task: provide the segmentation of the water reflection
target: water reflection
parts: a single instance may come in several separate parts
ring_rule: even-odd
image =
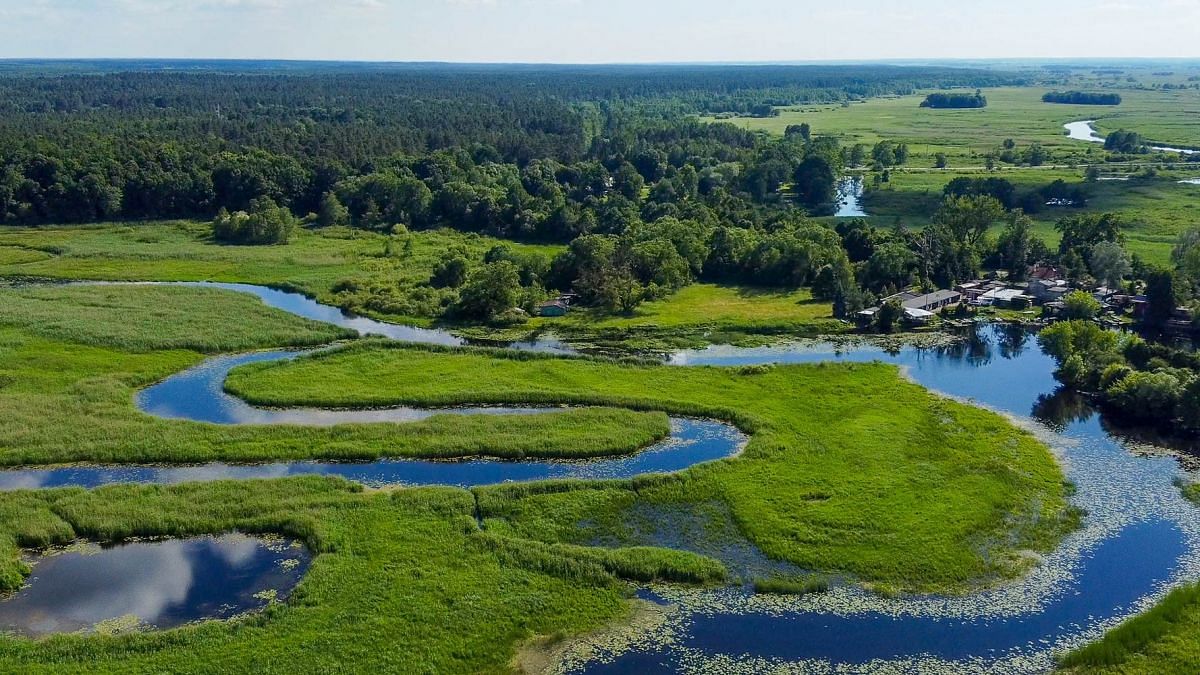
[[[843,177],[839,182],[838,187],[836,217],[864,217],[868,215],[862,205],[862,200],[864,189],[864,181],[861,175]]]
[[[24,588],[0,601],[0,630],[35,637],[64,632],[90,631],[109,625],[168,628],[203,619],[226,618],[266,606],[269,594],[283,601],[306,572],[312,557],[304,547],[284,539],[269,540],[238,534],[224,536],[128,543],[106,548],[91,543],[33,558],[33,573]]]

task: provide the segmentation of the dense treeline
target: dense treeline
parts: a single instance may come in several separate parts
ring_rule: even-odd
[[[1113,106],[1121,104],[1122,100],[1120,94],[1112,93],[1069,91],[1063,92],[1056,91],[1043,94],[1042,100],[1047,103],[1085,105],[1100,105]]]
[[[937,109],[959,109],[982,108],[987,107],[987,100],[980,90],[973,94],[959,93],[930,93],[921,104],[921,107]]]
[[[685,113],[759,110],[769,106],[907,92],[917,87],[1011,82],[1009,75],[945,68],[817,67],[560,67],[313,64],[272,69],[257,63],[186,63],[187,72],[155,70],[180,64],[120,63],[104,65],[7,64],[19,77],[0,77],[0,223],[84,222],[117,218],[210,217],[220,209],[245,210],[253,198],[265,196],[301,215],[318,210],[322,197],[341,181],[441,151],[468,154],[476,165],[490,162],[524,167],[538,159],[572,165],[624,155],[651,184],[666,164],[705,166],[739,161],[756,143],[751,136],[723,126],[712,132],[681,121]],[[755,193],[760,197],[776,183],[776,167],[759,175]]]

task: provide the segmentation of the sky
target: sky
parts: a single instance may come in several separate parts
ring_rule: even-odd
[[[342,0],[0,0],[0,58],[253,58],[319,60],[577,63],[657,62],[767,62],[947,58],[1200,57],[1200,0]]]

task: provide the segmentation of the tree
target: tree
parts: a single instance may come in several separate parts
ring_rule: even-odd
[[[223,207],[218,213],[212,224],[213,235],[215,239],[229,243],[254,245],[273,244],[287,244],[296,226],[296,219],[287,208],[281,207],[268,197],[260,197],[252,200],[248,212],[241,211],[231,214]]]
[[[1175,419],[1183,389],[1178,378],[1168,372],[1163,371],[1151,372],[1140,371],[1132,373],[1116,382],[1104,393],[1109,402],[1117,407],[1122,414],[1135,419],[1158,422]]]
[[[948,167],[948,159],[946,153],[940,152],[935,154],[935,168],[943,169]]]
[[[467,280],[470,264],[466,257],[460,252],[451,252],[445,256],[434,265],[429,284],[437,288],[457,288],[463,285]]]
[[[1177,300],[1175,292],[1174,276],[1170,270],[1162,269],[1153,269],[1146,276],[1146,294],[1148,305],[1144,321],[1148,325],[1154,327],[1161,327],[1168,321],[1175,309]]]
[[[863,281],[865,286],[877,292],[887,286],[898,288],[905,288],[911,284],[917,263],[916,257],[908,247],[900,243],[893,242],[877,246],[863,268]]]
[[[945,227],[957,240],[974,247],[980,243],[994,223],[1004,217],[1004,206],[994,198],[989,196],[966,196],[964,197],[948,197],[934,216],[934,222]]]
[[[1044,351],[1062,365],[1072,356],[1097,365],[1112,361],[1114,357],[1118,358],[1119,337],[1117,333],[1105,329],[1092,322],[1073,320],[1056,323],[1038,333],[1038,340]]]
[[[1200,228],[1192,228],[1180,234],[1172,251],[1172,259],[1179,271],[1195,285],[1200,286]]]
[[[836,197],[836,175],[833,167],[825,157],[816,154],[807,156],[800,164],[793,175],[793,192],[800,203],[812,208],[828,204],[834,201]]]
[[[1073,291],[1063,298],[1064,307],[1063,316],[1069,320],[1089,320],[1097,316],[1101,308],[1100,303],[1090,294],[1083,291]]]
[[[800,135],[806,142],[811,140],[811,127],[809,123],[801,123],[800,128]]]
[[[1121,245],[1115,242],[1103,241],[1092,246],[1089,258],[1089,264],[1093,277],[1111,289],[1120,289],[1125,277],[1132,273],[1132,269],[1129,257]]]
[[[334,192],[326,192],[322,198],[319,208],[317,222],[319,226],[324,227],[348,225],[350,221],[350,211],[343,205]]]
[[[1024,162],[1031,166],[1040,166],[1045,163],[1049,156],[1049,152],[1045,150],[1041,144],[1035,142],[1028,147],[1024,154]]]
[[[900,319],[903,315],[903,309],[899,302],[893,301],[886,302],[881,305],[875,316],[876,330],[881,333],[892,333],[897,327]]]
[[[1059,252],[1063,254],[1075,248],[1089,249],[1095,244],[1105,241],[1122,243],[1124,238],[1122,232],[1123,222],[1119,214],[1112,213],[1103,214],[1080,214],[1061,219],[1055,224],[1055,228],[1061,235]]]
[[[1016,212],[1010,218],[1006,227],[999,237],[997,243],[997,251],[999,255],[1001,266],[1008,271],[1010,280],[1017,281],[1025,278],[1034,248],[1033,237],[1031,233],[1032,220],[1023,213]]]
[[[518,268],[509,260],[502,260],[497,262],[486,264],[472,272],[460,292],[460,299],[457,306],[458,311],[462,316],[485,320],[492,319],[518,305],[521,295],[520,276]]]
[[[613,183],[613,189],[627,199],[636,202],[641,200],[645,181],[642,176],[633,165],[628,162],[623,162],[612,175]]]

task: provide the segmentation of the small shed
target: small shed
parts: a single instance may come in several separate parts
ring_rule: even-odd
[[[566,315],[569,310],[569,306],[561,300],[553,300],[544,302],[539,305],[538,315],[542,317],[561,317]]]

